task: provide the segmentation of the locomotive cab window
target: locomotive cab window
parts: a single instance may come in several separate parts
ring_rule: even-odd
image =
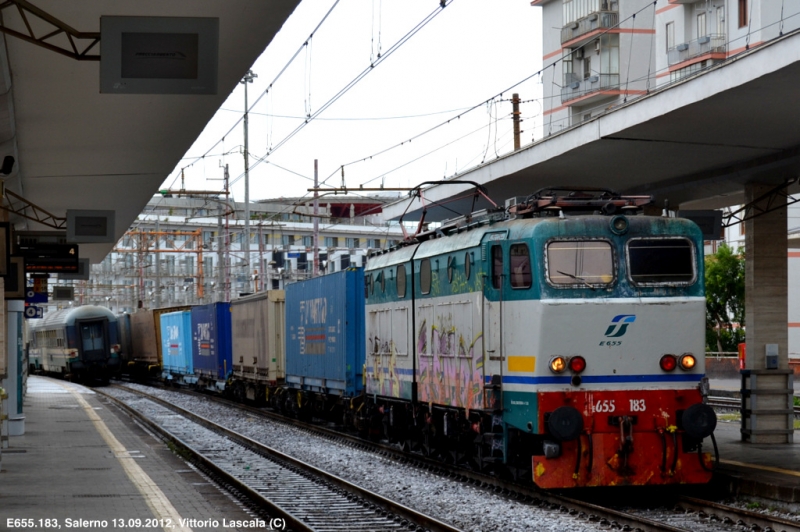
[[[685,238],[651,238],[649,239],[634,239],[630,240],[627,247],[628,253],[628,269],[632,282],[639,285],[685,285],[692,284],[696,279],[693,243]]]
[[[531,287],[532,281],[531,264],[529,250],[527,244],[513,244],[510,248],[510,264],[511,284],[512,288],[518,289]]]
[[[546,250],[547,278],[550,283],[558,287],[569,288],[605,286],[613,282],[614,278],[614,269],[612,248],[610,242],[599,240],[570,240],[568,241],[552,241],[547,244]]]

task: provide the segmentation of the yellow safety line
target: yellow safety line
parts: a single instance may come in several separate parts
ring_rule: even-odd
[[[85,411],[97,430],[115,455],[129,478],[141,493],[156,518],[164,521],[164,530],[171,532],[192,532],[192,528],[181,526],[181,516],[157,485],[128,454],[127,450],[116,438],[96,412],[80,394],[71,388],[61,383],[57,383],[75,397]],[[171,527],[167,525],[167,521],[171,521]]]
[[[780,473],[782,474],[800,477],[800,472],[782,469],[777,467],[768,466],[764,466],[755,464],[744,463],[725,459],[721,459],[720,462],[724,464],[735,465],[737,466],[763,470]]]

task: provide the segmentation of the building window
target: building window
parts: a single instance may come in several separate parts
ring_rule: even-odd
[[[285,246],[289,246],[294,245],[294,235],[282,235],[282,245]]]
[[[700,39],[699,38],[707,35],[706,18],[706,13],[701,13],[697,15],[697,19],[696,38]]]
[[[339,238],[337,237],[325,237],[325,247],[333,248],[334,247],[338,247],[339,243]]]
[[[748,4],[747,0],[738,0],[738,24],[740,28],[744,27],[748,25]]]
[[[666,48],[667,52],[675,47],[675,39],[674,22],[670,22],[666,24]]]
[[[359,247],[359,239],[357,238],[346,238],[346,247],[353,249]]]
[[[716,32],[718,35],[722,35],[726,34],[725,27],[725,6],[721,6],[716,8]]]
[[[302,244],[303,246],[308,248],[313,246],[313,236],[303,236],[302,239]]]
[[[591,75],[591,59],[590,57],[586,57],[583,61],[583,78],[584,80],[588,79]]]

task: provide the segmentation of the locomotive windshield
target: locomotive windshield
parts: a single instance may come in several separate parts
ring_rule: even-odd
[[[547,268],[548,279],[552,284],[573,287],[577,285],[586,286],[592,288],[596,285],[608,285],[614,280],[614,272],[611,243],[605,241],[595,240],[587,241],[571,240],[569,241],[551,241],[547,247]]]
[[[695,278],[695,268],[692,244],[687,238],[659,238],[657,239],[633,239],[628,244],[629,271],[632,281],[637,284],[647,285],[662,284],[691,284]]]

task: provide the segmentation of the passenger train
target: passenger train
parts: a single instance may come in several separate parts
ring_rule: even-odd
[[[121,347],[118,338],[117,317],[107,308],[96,306],[83,306],[74,308],[62,309],[49,314],[43,319],[30,320],[28,324],[28,336],[29,340],[28,355],[31,370],[86,381],[108,381],[111,375],[116,374],[119,369]]]
[[[646,216],[641,213],[650,196],[622,196],[602,189],[583,192],[551,189],[507,202],[507,208],[496,208],[446,222],[433,231],[422,232],[391,249],[370,256],[367,266],[288,285],[285,292],[275,291],[233,301],[220,316],[231,321],[229,338],[211,338],[231,345],[230,363],[217,355],[217,374],[180,368],[169,361],[171,347],[164,342],[158,364],[162,375],[173,382],[194,383],[244,399],[267,401],[275,408],[298,417],[324,417],[353,427],[373,437],[389,439],[409,449],[478,469],[529,479],[542,488],[703,483],[711,480],[712,456],[703,451],[703,439],[713,436],[717,416],[703,401],[709,385],[704,375],[705,310],[702,235],[695,223],[681,218]],[[197,325],[162,324],[162,339],[167,326],[190,327],[196,368],[203,346]],[[138,357],[135,334],[125,367]],[[172,329],[177,338],[187,333]]]

